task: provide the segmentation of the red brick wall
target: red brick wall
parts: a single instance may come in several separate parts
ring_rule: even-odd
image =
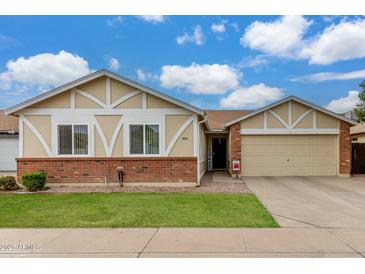
[[[237,160],[241,161],[241,136],[240,132],[241,128],[241,123],[239,122],[230,126],[229,131],[230,129],[230,149],[231,153],[229,161],[230,165],[229,170],[232,175],[239,174],[242,172],[240,170],[236,171],[232,171],[232,161]]]
[[[82,157],[62,158],[59,157],[55,158],[17,158],[17,175],[19,180],[23,174],[30,172],[43,170],[48,174],[47,183],[77,183],[81,182],[89,183],[104,182],[106,176],[107,182],[118,182],[117,168],[122,168],[125,173],[124,182],[196,182],[197,170],[197,157],[142,157],[94,157],[80,158]]]
[[[350,174],[351,172],[351,148],[350,129],[351,125],[348,123],[344,121],[340,121],[340,127],[339,144],[340,148],[339,149],[340,154],[339,156],[340,162],[339,173],[342,174]]]

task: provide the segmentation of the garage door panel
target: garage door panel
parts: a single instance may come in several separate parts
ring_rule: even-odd
[[[260,155],[250,156],[250,161],[245,161],[245,167],[255,166],[266,167],[271,166],[275,167],[288,166],[286,167],[295,166],[300,166],[298,167],[307,166],[313,166],[313,162],[317,162],[321,163],[320,167],[332,167],[333,165],[332,157],[330,156],[319,155],[316,160],[312,158],[314,157],[309,157],[301,155],[278,155],[274,156]],[[265,160],[263,161],[262,157],[265,157]]]
[[[281,176],[300,175],[304,176],[315,175],[336,175],[337,171],[337,136],[327,135],[278,135],[273,136],[242,136],[242,175],[247,176]]]
[[[288,153],[293,154],[306,154],[310,155],[314,154],[331,153],[333,152],[333,148],[328,146],[321,145],[295,144],[284,145],[278,144],[280,145],[274,144],[266,144],[264,145],[248,145],[245,149],[246,155],[253,155],[257,154],[266,155],[272,153],[276,155],[281,155],[279,154],[287,155]]]
[[[18,157],[18,138],[0,138],[0,171],[15,171],[16,169],[16,162],[15,158]]]

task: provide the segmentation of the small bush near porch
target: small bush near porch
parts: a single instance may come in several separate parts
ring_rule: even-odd
[[[1,213],[0,218],[0,227],[7,228],[29,228],[96,227],[279,227],[274,220],[253,194],[184,193],[75,193],[71,194],[29,194],[25,195],[17,194],[1,195],[0,202]]]

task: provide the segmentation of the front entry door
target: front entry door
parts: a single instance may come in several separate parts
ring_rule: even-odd
[[[352,174],[365,174],[365,144],[361,143],[352,143]]]
[[[226,148],[227,150],[226,143],[226,138],[213,138],[212,141],[212,145],[213,165],[213,169],[226,169],[227,167]]]

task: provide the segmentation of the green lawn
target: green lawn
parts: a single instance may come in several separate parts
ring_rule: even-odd
[[[72,227],[278,227],[276,222],[253,194],[227,194],[205,193],[75,193],[73,194],[32,194],[28,195],[14,194],[0,196],[0,227],[7,228],[34,227],[41,228]]]

